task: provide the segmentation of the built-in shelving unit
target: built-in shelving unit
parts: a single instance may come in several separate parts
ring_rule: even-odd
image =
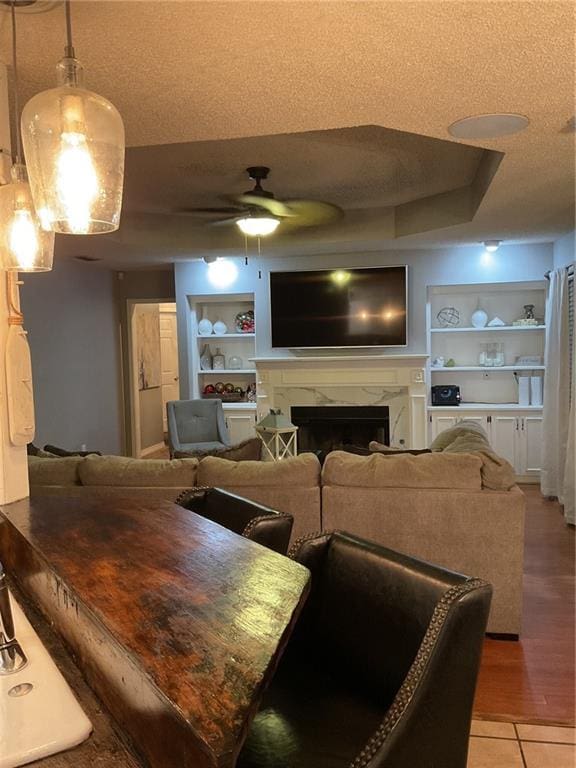
[[[461,402],[459,406],[438,406],[430,407],[429,410],[435,413],[442,412],[449,412],[461,414],[470,411],[514,411],[518,410],[523,411],[542,411],[542,406],[521,406],[516,403],[483,403]]]
[[[256,372],[254,364],[256,336],[255,332],[240,333],[235,331],[235,319],[238,314],[250,310],[254,311],[254,295],[243,293],[194,296],[189,297],[190,307],[190,329],[193,391],[191,396],[201,399],[206,385],[221,381],[225,384],[229,383],[246,391],[249,384],[255,385],[256,379]],[[257,407],[256,402],[249,402],[245,401],[222,403],[231,441],[236,443],[254,435]],[[218,348],[227,361],[232,357],[240,357],[243,364],[241,368],[231,368],[202,370],[200,363],[200,355],[207,344],[213,356]],[[204,335],[198,333],[198,324],[204,317],[214,323],[219,320],[225,323],[228,329],[227,333]]]
[[[545,373],[544,361],[546,282],[542,281],[466,285],[434,286],[428,287],[427,318],[427,351],[429,355],[428,378],[430,385],[457,385],[463,398],[459,406],[433,406],[429,397],[428,409],[430,441],[440,432],[464,419],[472,419],[484,428],[495,451],[512,463],[520,480],[538,479],[540,470],[542,406],[538,404],[519,405],[518,380],[519,376],[542,377]],[[503,344],[504,366],[488,366],[480,364],[481,345],[494,342]],[[497,316],[505,325],[476,328],[471,324],[472,315],[479,306],[488,314],[488,322]],[[447,307],[457,309],[460,323],[456,326],[440,327],[438,312]],[[524,316],[524,306],[534,305],[534,315],[539,321],[537,325],[512,325],[513,321]],[[441,357],[455,362],[453,366],[434,366],[433,361]],[[538,364],[516,363],[520,357],[540,360]]]
[[[199,376],[214,376],[231,375],[250,374],[254,375],[254,369],[214,369],[212,370],[204,370],[199,372]]]
[[[223,340],[225,341],[237,339],[247,340],[245,339],[255,338],[255,333],[227,333],[225,334],[212,334],[208,335],[198,334],[198,340],[208,340],[212,341]]]
[[[484,333],[519,332],[525,332],[542,331],[546,329],[546,325],[522,326],[504,325],[506,326],[493,326],[480,328],[468,327],[442,328],[433,327],[429,329],[431,333]]]
[[[439,372],[443,373],[458,372],[470,372],[474,371],[489,372],[531,371],[541,371],[545,370],[545,365],[504,365],[502,366],[457,366],[431,367],[431,372],[434,373]]]

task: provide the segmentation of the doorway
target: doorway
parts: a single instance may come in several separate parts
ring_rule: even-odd
[[[177,336],[176,303],[160,303],[159,308],[160,354],[161,364],[163,432],[165,436],[168,432],[166,405],[168,401],[179,399],[178,343]]]
[[[137,458],[156,456],[168,458],[166,403],[179,397],[178,345],[175,302],[162,302],[128,301],[130,361],[130,410],[132,455]]]

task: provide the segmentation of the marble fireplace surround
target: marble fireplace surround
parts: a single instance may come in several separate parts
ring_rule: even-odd
[[[425,448],[427,443],[426,384],[426,355],[342,355],[340,356],[253,358],[257,372],[257,399],[258,421],[273,408],[280,408],[288,416],[292,406],[322,405],[385,405],[389,407],[390,443],[397,447],[402,439],[407,448]]]

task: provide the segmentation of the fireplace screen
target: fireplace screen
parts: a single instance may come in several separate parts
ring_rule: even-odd
[[[370,441],[374,440],[389,445],[389,410],[387,406],[296,406],[291,408],[290,417],[293,424],[299,427],[298,436],[298,452],[312,451],[317,452],[327,452],[345,445],[367,448]]]

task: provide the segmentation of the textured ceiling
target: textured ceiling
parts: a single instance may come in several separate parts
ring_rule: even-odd
[[[183,256],[181,245],[190,236],[190,253],[197,252],[196,223],[129,213],[144,203],[155,209],[183,198],[195,203],[203,189],[228,191],[232,179],[238,185],[244,161],[236,163],[233,150],[201,159],[189,147],[194,142],[214,143],[224,139],[262,136],[263,147],[271,136],[364,126],[377,126],[447,140],[447,125],[464,116],[491,111],[518,112],[530,117],[530,127],[516,136],[467,143],[505,153],[503,161],[472,222],[393,240],[386,225],[375,226],[383,200],[403,196],[397,156],[378,157],[373,168],[366,152],[357,166],[354,152],[343,154],[337,140],[333,147],[287,136],[279,163],[267,158],[274,170],[270,185],[282,195],[342,197],[353,209],[347,225],[294,237],[292,246],[278,241],[278,251],[347,249],[360,240],[377,248],[466,243],[494,237],[515,241],[553,240],[573,225],[574,177],[574,133],[564,129],[574,112],[574,3],[566,2],[422,0],[418,2],[291,1],[169,2],[87,2],[73,1],[76,52],[86,67],[87,85],[112,99],[124,117],[129,145],[136,147],[159,145],[142,165],[156,186],[154,201],[149,194],[154,185],[127,181],[125,236],[132,232],[135,219],[144,241],[130,248],[110,238],[58,238],[61,252],[97,253],[122,266]],[[62,53],[63,34],[62,8],[39,14],[19,14],[22,92],[25,98],[53,83],[53,66]],[[8,16],[0,13],[0,57],[9,58]],[[153,164],[155,158],[188,170],[171,174]],[[419,177],[426,190],[433,181],[421,173],[404,174],[410,183]],[[166,144],[182,144],[182,164]],[[283,162],[293,153],[300,159],[290,167]],[[165,232],[172,232],[179,245],[174,248]],[[467,173],[464,161],[455,172]],[[216,237],[213,248],[222,248]],[[146,232],[158,235],[146,240]]]

